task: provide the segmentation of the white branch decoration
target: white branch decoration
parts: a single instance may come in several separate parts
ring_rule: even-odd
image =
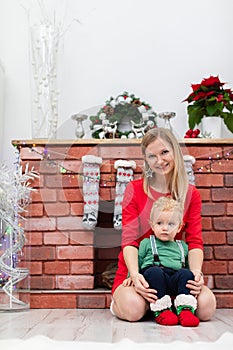
[[[13,303],[23,306],[25,303],[12,294],[16,288],[17,283],[28,277],[29,272],[27,268],[19,268],[15,262],[15,257],[22,252],[25,240],[24,230],[22,226],[23,218],[22,213],[25,212],[25,207],[31,202],[31,193],[34,189],[30,187],[30,180],[34,180],[34,178],[39,177],[37,173],[32,170],[28,171],[28,165],[27,165],[23,174],[22,166],[19,166],[19,153],[17,153],[16,171],[13,171],[5,165],[0,165],[0,215],[1,227],[5,226],[5,230],[2,230],[0,238],[2,242],[7,240],[8,245],[5,250],[3,244],[1,244],[3,251],[0,257],[0,273],[6,277],[2,278],[1,285],[2,289],[9,297],[9,308],[13,309]]]

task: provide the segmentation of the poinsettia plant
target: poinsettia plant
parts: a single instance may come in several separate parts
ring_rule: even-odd
[[[208,78],[203,78],[200,84],[192,84],[192,91],[189,95],[183,102],[188,102],[187,110],[189,119],[188,120],[190,129],[194,129],[195,125],[199,125],[201,121],[204,116],[218,116],[222,118],[225,124],[229,130],[233,133],[233,91],[229,88],[227,89],[223,87],[226,83],[221,82],[218,76],[211,76]]]

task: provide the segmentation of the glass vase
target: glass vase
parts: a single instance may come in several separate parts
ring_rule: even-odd
[[[42,24],[40,25],[36,25],[31,28],[31,45],[30,45],[32,73],[32,138],[50,138],[55,139],[57,135],[58,113],[58,97],[59,93],[58,88],[58,68],[59,54],[61,45],[60,40],[60,28],[56,26],[48,24]]]

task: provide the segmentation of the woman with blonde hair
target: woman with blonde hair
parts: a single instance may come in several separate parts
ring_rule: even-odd
[[[189,267],[194,276],[194,280],[189,280],[186,287],[190,289],[190,294],[197,298],[197,307],[196,314],[202,322],[210,319],[216,310],[216,301],[213,293],[204,283],[202,270],[203,258],[203,245],[201,221],[201,200],[199,192],[195,186],[188,183],[187,175],[185,170],[182,152],[179,144],[176,138],[170,130],[162,128],[155,128],[148,131],[142,139],[141,148],[145,163],[143,177],[137,180],[132,181],[126,186],[122,207],[122,248],[118,258],[118,267],[112,289],[112,301],[110,309],[112,314],[123,320],[138,321],[146,314],[150,303],[157,301],[157,291],[150,288],[143,275],[139,273],[138,260],[138,248],[140,243],[144,238],[148,238],[152,234],[149,219],[152,203],[162,196],[170,196],[180,202],[184,213],[182,227],[175,239],[184,237],[189,249],[188,256]],[[123,285],[129,271],[132,281],[131,285]]]

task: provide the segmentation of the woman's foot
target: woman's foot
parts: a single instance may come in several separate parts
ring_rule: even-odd
[[[159,315],[155,317],[156,324],[157,323],[161,325],[165,325],[168,326],[177,325],[179,322],[177,315],[172,312],[172,311],[167,309],[167,310],[162,311]]]
[[[178,316],[179,323],[184,327],[196,327],[198,326],[200,321],[198,317],[193,314],[191,310],[187,309],[183,309]]]

